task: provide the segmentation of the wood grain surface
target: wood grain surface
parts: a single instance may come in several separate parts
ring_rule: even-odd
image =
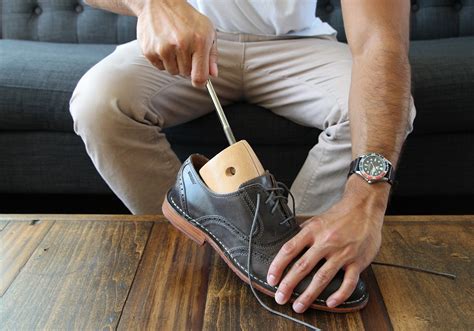
[[[0,255],[3,295],[0,299],[0,329],[5,330],[49,330],[54,329],[89,330],[105,329],[142,330],[305,330],[302,326],[265,311],[254,297],[249,287],[235,276],[209,245],[199,246],[179,232],[160,216],[102,215],[0,215]],[[366,281],[370,296],[369,304],[360,312],[339,314],[310,310],[303,314],[295,314],[289,305],[279,306],[272,298],[259,294],[263,301],[272,308],[315,325],[325,330],[474,330],[474,316],[472,312],[473,282],[474,273],[472,263],[474,249],[473,234],[474,216],[399,216],[386,218],[381,249],[376,261],[404,264],[457,274],[456,280],[416,271],[377,265],[367,268],[360,276]]]
[[[147,248],[141,263],[130,294],[124,309],[119,328],[123,330],[201,330],[202,326],[203,314],[207,293],[210,251],[209,247],[201,247],[185,237],[166,221],[154,225],[147,244]]]
[[[382,246],[377,259],[394,263],[411,265],[457,275],[456,280],[426,273],[385,266],[372,265],[391,320],[396,330],[474,330],[473,302],[474,294],[473,280],[474,276],[473,258],[474,248],[474,219],[460,222],[454,222],[448,219],[428,222],[424,221],[418,222],[389,221],[384,225]]]
[[[254,296],[249,286],[241,281],[227,266],[217,254],[213,254],[212,265],[211,263],[207,302],[206,303],[204,325],[203,330],[268,330],[270,325],[273,330],[304,330],[304,327],[267,311],[262,307]],[[313,310],[308,310],[303,314],[298,314],[293,311],[290,305],[279,306],[271,297],[256,292],[266,305],[273,309],[304,321],[324,330],[363,330],[364,326],[359,312],[354,313],[336,314]]]
[[[364,326],[364,330],[372,330],[383,331],[394,330],[386,308],[384,299],[380,290],[378,282],[373,271],[372,266],[370,266],[364,270],[361,275],[367,286],[369,294],[369,302],[365,308],[360,311],[360,313]]]
[[[112,328],[116,327],[145,245],[152,224],[132,222],[94,222],[72,221],[65,223],[55,223],[4,295],[0,302],[0,323],[2,329],[19,330],[47,329],[64,330],[68,329],[85,330]]]
[[[63,221],[67,222],[72,221],[110,221],[114,222],[121,221],[144,222],[149,222],[158,221],[167,222],[162,215],[117,215],[95,214],[0,214],[0,223],[13,221],[24,222],[31,222],[32,220],[49,221],[53,220],[56,221]]]
[[[6,290],[21,270],[51,227],[54,222],[50,221],[41,222],[37,221],[31,222],[9,222],[0,232],[0,296],[3,296]]]
[[[0,232],[4,230],[3,229],[7,226],[10,221],[8,220],[0,220]]]

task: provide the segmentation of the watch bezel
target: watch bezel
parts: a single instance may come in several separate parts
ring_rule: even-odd
[[[360,161],[358,165],[358,170],[357,172],[369,183],[379,182],[382,181],[387,181],[388,179],[384,176],[386,176],[389,170],[389,162],[383,155],[376,153],[367,153],[369,154],[362,155]],[[363,169],[363,165],[365,160],[370,157],[374,157],[374,156],[381,159],[382,163],[384,167],[380,174],[374,176],[369,174]]]

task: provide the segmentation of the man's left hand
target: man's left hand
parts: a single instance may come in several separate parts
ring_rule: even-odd
[[[309,219],[302,223],[300,232],[286,243],[282,247],[270,266],[267,276],[268,283],[273,286],[279,284],[275,299],[278,304],[285,304],[289,300],[295,287],[315,266],[322,258],[327,260],[315,274],[310,284],[293,304],[293,309],[298,313],[304,312],[321,293],[341,268],[345,271],[344,279],[339,289],[328,298],[327,305],[332,308],[344,302],[355,290],[360,274],[373,260],[378,253],[381,243],[381,231],[388,198],[389,188],[389,183],[378,183],[370,186],[359,177],[354,175],[349,178],[344,195],[341,200],[330,208],[327,212]],[[309,248],[282,278],[283,272],[293,259],[301,253],[305,248]]]

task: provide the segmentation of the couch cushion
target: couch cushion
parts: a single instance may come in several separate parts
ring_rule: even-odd
[[[43,130],[72,131],[72,120],[68,111],[70,96],[81,76],[98,61],[114,50],[115,46],[109,45],[44,43],[24,41],[0,40],[0,120],[0,130]],[[414,41],[411,45],[411,55],[414,95],[418,112],[416,118],[414,135],[432,133],[469,131],[474,125],[474,113],[471,109],[474,99],[474,37],[457,38],[426,41]],[[242,116],[242,112],[233,112],[231,107],[227,112],[235,130],[243,133],[241,137],[265,144],[307,142],[309,134],[312,138],[317,134],[313,130],[291,125],[285,120],[272,116],[264,110],[250,105],[240,105],[235,108],[246,110],[247,116]],[[187,125],[167,132],[181,143],[191,142],[197,137],[214,143],[222,137],[220,131],[202,138],[202,127],[216,127],[216,118],[210,117],[203,120],[202,125]],[[277,134],[271,134],[266,130],[249,130],[248,126],[254,123],[266,123]]]
[[[82,0],[1,0],[0,5],[3,10],[2,20],[3,34],[2,38],[49,42],[80,43],[120,44],[136,38],[136,17],[117,15],[111,12],[97,9],[89,6]]]
[[[70,97],[78,81],[87,70],[115,49],[114,45],[92,45],[67,44],[6,40],[0,40],[0,130],[47,130],[72,131],[72,120],[68,110]]]
[[[415,41],[411,43],[410,59],[412,67],[413,94],[418,112],[415,122],[415,134],[456,132],[471,131],[474,126],[474,37],[455,38],[435,40]]]
[[[73,132],[73,124],[69,109],[69,100],[78,81],[87,70],[116,48],[110,45],[74,44],[62,44],[24,41],[0,40],[0,58],[4,59],[0,63],[0,130],[64,131]],[[267,143],[300,144],[307,141],[311,143],[317,140],[318,130],[301,127],[273,114],[262,108],[247,104],[237,104],[229,107],[226,111],[236,133],[242,139],[250,139],[263,144]],[[194,141],[201,144],[219,144],[225,141],[216,114],[211,114],[195,122],[167,130],[171,141],[183,144],[190,144]],[[269,135],[267,130],[258,130],[259,123],[264,123],[279,135]],[[211,134],[202,136],[202,127],[210,128]]]

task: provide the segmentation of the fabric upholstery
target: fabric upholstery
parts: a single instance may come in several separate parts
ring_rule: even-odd
[[[3,8],[2,22],[3,28],[3,38],[41,41],[75,43],[123,43],[136,38],[136,18],[121,16],[92,8],[86,5],[83,0],[3,0]],[[474,0],[411,0],[411,40],[446,38],[474,35]],[[343,24],[340,0],[318,0],[317,14],[322,20],[327,22],[339,32],[338,37],[341,41],[346,41]]]
[[[3,0],[3,13],[2,17],[3,33],[3,39],[18,39],[49,42],[118,44],[135,39],[136,17],[122,16],[93,8],[85,4],[83,0]]]
[[[435,39],[465,36],[470,36],[474,35],[474,0],[411,0],[411,36],[411,40]],[[341,5],[340,0],[318,0],[318,4],[317,15],[332,26],[338,31],[338,39],[341,41],[346,41],[342,17]]]
[[[86,153],[82,140],[73,133],[59,132],[16,132],[0,131],[0,193],[48,193],[111,194],[110,190],[100,177]],[[471,172],[474,161],[474,155],[472,151],[473,133],[410,136],[404,149],[394,188],[394,195],[411,197],[418,196],[472,196],[473,181],[471,176],[461,179],[456,174],[466,174]],[[271,170],[280,181],[291,184],[303,162],[312,142],[308,140],[308,145],[256,145],[253,140],[249,140],[263,164]],[[182,161],[192,153],[200,153],[212,157],[226,145],[223,137],[221,144],[210,145],[206,144],[181,144],[170,139],[174,150]],[[440,168],[448,175],[439,177]],[[436,148],[436,153],[429,152]]]
[[[474,127],[474,37],[461,37],[454,38],[411,42],[410,57],[412,72],[412,87],[417,113],[414,135],[423,135],[429,133],[463,132],[472,131]]]
[[[0,189],[0,193],[80,193],[84,194],[95,193],[110,193],[110,190],[95,169],[87,154],[80,138],[73,133],[22,131],[11,132],[7,131],[0,131]]]
[[[101,59],[114,50],[115,45],[88,45],[49,43],[41,43],[29,41],[0,40],[0,105],[0,130],[43,130],[72,131],[72,120],[68,110],[71,94],[82,75],[91,67]]]
[[[51,193],[110,194],[111,192],[94,167],[87,154],[81,138],[70,132],[32,131],[0,131],[0,189],[0,193]],[[272,172],[282,181],[289,183],[293,180],[303,163],[310,146],[302,144],[298,145],[256,145],[250,138],[249,140],[264,165],[271,165]],[[174,135],[170,140],[173,149],[182,161],[192,153],[199,153],[210,156],[217,154],[222,148],[226,147],[225,137],[218,144],[192,143],[181,144]],[[236,134],[242,135],[242,130],[236,130]],[[314,142],[317,137],[313,137],[308,143]],[[218,137],[224,137],[220,133]]]
[[[6,40],[0,40],[0,73],[0,129],[11,130],[37,130],[72,131],[72,120],[68,110],[70,97],[78,80],[92,66],[115,49],[113,45],[85,45]],[[429,133],[462,132],[474,127],[474,113],[471,106],[474,101],[474,37],[456,38],[411,42],[411,56],[413,83],[413,91],[418,112],[415,124],[415,135]],[[229,107],[228,112],[233,124],[245,128],[252,127],[253,123],[267,123],[273,134],[260,130],[244,130],[245,136],[263,144],[277,143],[294,144],[304,141],[311,130],[295,125],[253,105],[244,104]],[[212,127],[216,120],[212,115],[194,123],[186,124],[169,131],[181,143],[188,143],[199,137],[205,145],[220,142],[220,132],[202,137],[200,127]],[[244,123],[241,116],[234,116],[234,109],[244,108],[246,115]],[[45,81],[37,77],[49,77]]]
[[[0,68],[0,193],[112,193],[96,171],[85,151],[83,141],[72,132],[72,120],[68,112],[70,96],[79,78],[92,66],[115,49],[115,45],[134,39],[136,18],[120,16],[89,7],[81,0],[0,0]],[[399,196],[472,195],[474,184],[471,176],[461,179],[454,174],[469,174],[474,163],[474,151],[472,147],[474,120],[473,103],[474,67],[474,0],[411,0],[411,54],[413,89],[417,110],[414,133],[408,138],[400,164],[394,194]],[[264,164],[281,180],[290,185],[310,148],[317,142],[318,130],[298,126],[261,108],[243,103],[227,107],[226,112],[238,139],[247,139],[254,148]],[[212,156],[227,145],[214,113],[192,122],[165,130],[173,148],[182,161],[191,153],[197,152]],[[340,0],[319,0],[317,14],[339,31],[338,39],[345,42]],[[267,123],[268,130],[255,129],[255,123]],[[449,175],[439,177],[439,168]],[[202,135],[202,127],[209,128],[206,135]]]

